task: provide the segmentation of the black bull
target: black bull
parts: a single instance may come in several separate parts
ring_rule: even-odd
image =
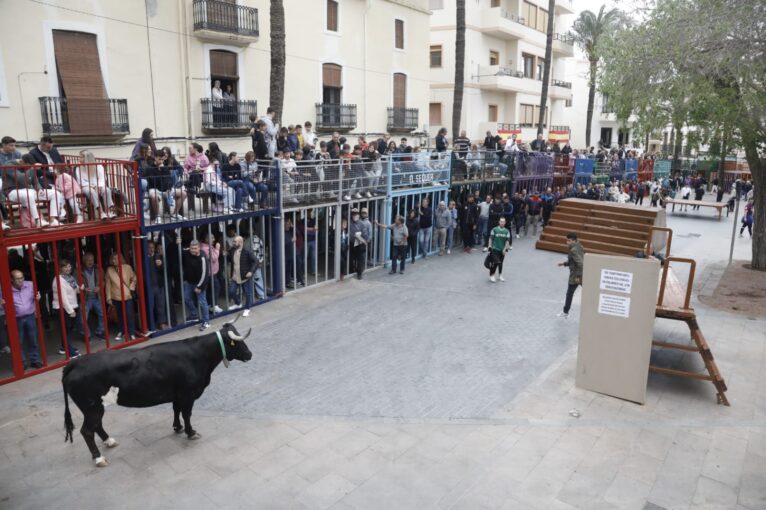
[[[190,420],[194,403],[202,394],[210,382],[212,372],[222,360],[227,367],[230,360],[249,361],[253,355],[243,340],[251,333],[242,336],[238,333],[232,321],[224,324],[219,331],[184,340],[153,345],[138,349],[130,349],[115,351],[103,351],[74,359],[63,370],[62,382],[65,400],[65,440],[73,441],[72,434],[74,427],[69,409],[69,395],[84,415],[81,433],[98,467],[109,465],[96,446],[94,434],[98,435],[107,447],[117,446],[116,440],[110,437],[103,428],[104,402],[111,402],[128,407],[148,407],[172,402],[174,414],[173,428],[176,433],[184,431],[189,439],[197,439],[201,436],[192,428]],[[184,428],[180,424],[179,415],[183,416]]]

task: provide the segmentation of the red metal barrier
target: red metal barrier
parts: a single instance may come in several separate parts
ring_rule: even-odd
[[[639,161],[638,171],[637,175],[637,179],[644,182],[653,180],[654,160],[648,159],[644,159]]]
[[[5,185],[3,200],[10,229],[0,234],[0,289],[4,303],[5,326],[0,323],[0,333],[5,333],[11,356],[0,356],[0,384],[63,366],[77,350],[84,354],[108,348],[119,348],[142,341],[146,335],[146,313],[143,270],[139,232],[138,178],[133,162],[104,160],[90,163],[77,162],[69,155],[63,165],[2,167]],[[119,292],[112,291],[112,308],[122,320],[115,324],[111,320],[107,293],[107,275],[111,275]],[[118,253],[128,265],[109,268],[109,258]],[[50,221],[55,218],[59,223],[46,226],[34,224],[34,216]],[[41,195],[46,198],[33,216],[31,209],[33,199],[36,203]],[[109,204],[114,217],[102,219],[98,211],[104,211]],[[131,338],[128,317],[132,314],[136,336]],[[92,179],[81,180],[86,171]],[[86,281],[86,271],[95,278]],[[99,310],[105,323],[98,321]],[[78,223],[77,209],[83,217]],[[114,337],[121,333],[122,342]],[[31,179],[20,178],[19,172]],[[128,284],[129,292],[120,282]]]

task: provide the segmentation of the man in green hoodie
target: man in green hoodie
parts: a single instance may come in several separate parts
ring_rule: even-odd
[[[582,284],[583,266],[583,258],[584,254],[582,245],[578,241],[576,232],[569,232],[566,237],[566,243],[568,247],[568,261],[557,264],[560,266],[568,267],[570,272],[565,302],[563,310],[558,316],[563,318],[568,319],[574,293],[578,286]]]

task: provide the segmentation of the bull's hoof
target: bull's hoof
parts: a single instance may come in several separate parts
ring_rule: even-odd
[[[99,467],[107,467],[109,464],[105,457],[102,456],[95,459],[94,460],[96,466]]]
[[[183,427],[179,425],[177,426],[173,426],[173,429],[176,434],[178,434],[182,432],[183,431]]]
[[[191,440],[197,440],[201,438],[202,437],[198,432],[194,432],[193,434],[188,436],[188,439]]]
[[[108,448],[114,448],[118,446],[119,446],[119,442],[110,436],[104,443]]]

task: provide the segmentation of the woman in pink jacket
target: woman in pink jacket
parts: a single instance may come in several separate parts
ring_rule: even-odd
[[[53,279],[52,286],[52,308],[57,311],[63,308],[64,312],[65,326],[68,348],[70,358],[76,357],[80,355],[79,351],[73,346],[74,333],[77,328],[79,318],[78,311],[78,297],[80,292],[84,290],[84,286],[79,284],[72,272],[72,264],[66,259],[62,259],[59,264],[60,274]],[[60,356],[67,353],[62,339],[59,351]]]
[[[58,192],[62,194],[75,214],[75,223],[83,223],[83,217],[76,197],[82,193],[80,185],[76,179],[72,175],[68,173],[69,167],[61,166],[57,168],[57,175],[55,181],[55,187]]]

